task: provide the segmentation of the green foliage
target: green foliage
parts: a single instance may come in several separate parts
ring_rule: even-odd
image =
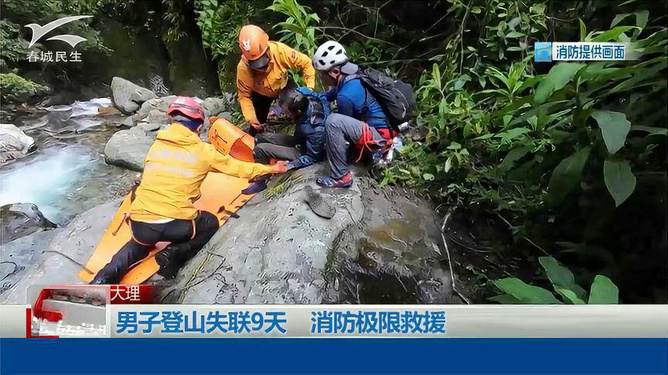
[[[218,61],[219,83],[222,90],[226,91],[232,88],[235,81],[236,71],[235,67],[238,45],[238,36],[240,28],[244,25],[249,23],[251,17],[255,12],[251,2],[240,0],[219,1],[215,0],[195,0],[195,11],[197,15],[197,23],[202,33],[203,44],[211,53],[213,59]]]
[[[23,99],[40,93],[41,92],[47,92],[48,88],[32,81],[24,78],[16,74],[16,72],[12,72],[8,73],[0,73],[0,98],[3,102],[7,101],[12,102],[23,101]]]
[[[87,0],[75,0],[69,1],[55,0],[37,1],[3,0],[2,5],[3,9],[17,18],[42,25],[61,17],[75,15],[90,15],[94,16],[102,11],[105,6],[115,4],[116,0],[99,0],[95,1]],[[59,28],[63,32],[80,36],[86,38],[88,41],[76,47],[80,50],[95,50],[105,52],[111,52],[108,48],[103,45],[98,32],[89,26],[90,21],[86,20],[82,20],[64,25]],[[17,39],[21,36],[11,34],[10,28],[4,25],[2,39],[8,37],[14,40],[9,42],[1,42],[4,48],[5,43],[14,45],[14,50],[19,45],[25,44],[24,42]],[[21,26],[14,24],[17,29],[21,29]],[[11,35],[3,35],[6,30]]]
[[[493,281],[493,284],[503,293],[488,299],[492,301],[507,304],[584,304],[618,304],[618,289],[610,279],[601,275],[597,275],[592,283],[587,303],[587,293],[582,287],[575,283],[575,278],[570,270],[557,262],[554,257],[539,257],[540,263],[552,285],[553,289],[562,300],[557,299],[553,293],[546,289],[527,284],[516,278],[506,278]]]
[[[618,206],[626,200],[634,191],[636,184],[636,178],[632,173],[629,161],[625,160],[606,159],[604,163],[604,178],[606,186],[615,201],[616,206]]]
[[[460,33],[447,42],[444,54],[438,56],[431,70],[421,75],[416,86],[417,112],[416,124],[426,130],[426,139],[408,144],[394,168],[383,175],[386,183],[400,182],[440,197],[452,204],[484,203],[498,210],[508,210],[518,228],[526,214],[544,211],[546,200],[553,207],[578,198],[581,181],[604,181],[604,162],[613,155],[629,162],[614,172],[609,161],[606,186],[618,206],[633,192],[636,169],[649,167],[638,163],[645,153],[653,153],[662,139],[631,131],[632,126],[651,126],[658,135],[665,132],[665,112],[656,114],[666,96],[666,28],[646,18],[647,14],[641,11],[614,20],[610,30],[587,32],[583,23],[580,27],[585,40],[629,42],[647,58],[624,62],[556,63],[544,76],[535,74],[541,63],[534,65],[529,40],[547,40],[547,2],[528,4],[518,1],[463,2],[450,0],[453,4],[451,10],[461,21]],[[635,25],[619,25],[635,19]],[[655,116],[643,116],[650,110]],[[450,148],[451,144],[461,145],[456,149]],[[465,36],[463,30],[469,30],[471,35]],[[658,164],[649,168],[663,169]]]
[[[316,50],[315,26],[320,22],[320,18],[316,13],[312,13],[310,8],[299,4],[296,0],[274,0],[271,6],[267,7],[266,9],[279,13],[287,17],[286,20],[275,25],[274,28],[279,30],[278,33],[283,36],[279,40],[304,53],[311,57]]]
[[[21,59],[25,59],[29,51],[27,47],[28,43],[27,41],[20,37],[19,30],[19,25],[6,20],[0,20],[0,66],[6,66],[7,61],[16,62]]]
[[[164,41],[168,43],[175,42],[186,35],[183,25],[185,24],[187,15],[187,8],[192,5],[192,0],[161,0],[163,27],[163,35]]]
[[[219,2],[218,0],[195,0],[195,4],[196,12],[198,16],[197,23],[202,32],[203,45],[210,50],[214,59],[223,59],[228,55],[236,52],[239,30],[243,25],[248,23],[255,10],[249,2],[239,0],[235,0]]]

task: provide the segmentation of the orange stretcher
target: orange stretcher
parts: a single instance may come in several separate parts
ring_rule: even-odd
[[[210,172],[204,180],[201,186],[201,196],[194,204],[197,209],[210,212],[217,216],[221,227],[229,219],[230,215],[242,207],[253,195],[243,195],[240,191],[249,186],[248,180],[227,175],[222,173]],[[79,272],[78,277],[86,282],[90,282],[98,271],[104,267],[111,259],[131,238],[131,230],[127,218],[130,212],[130,195],[128,195],[121,204],[111,223],[106,229],[84,269]],[[219,151],[242,161],[253,162],[254,138],[223,118],[210,118],[211,126],[208,136],[209,141]],[[155,260],[154,255],[168,245],[168,242],[159,242],[148,257],[134,265],[122,279],[120,283],[134,285],[143,283],[159,270],[159,266]]]

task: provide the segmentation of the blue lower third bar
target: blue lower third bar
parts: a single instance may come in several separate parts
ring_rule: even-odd
[[[474,373],[668,373],[668,339],[390,339],[177,339],[118,339],[0,339],[1,372],[14,374],[61,373],[194,373],[198,372],[221,373]]]

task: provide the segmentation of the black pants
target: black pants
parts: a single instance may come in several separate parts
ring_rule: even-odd
[[[274,98],[268,97],[260,94],[256,92],[251,92],[251,100],[253,104],[257,120],[262,124],[266,123],[269,111],[270,111],[272,102],[273,102]],[[254,127],[250,126],[248,132],[251,136],[255,136],[259,132]]]
[[[275,98],[265,96],[253,91],[251,94],[251,100],[253,104],[257,120],[262,124],[266,123],[267,121],[268,114],[271,108],[272,103]],[[289,77],[286,86],[282,90],[288,89],[296,87],[296,85],[292,77]],[[249,126],[248,132],[251,136],[255,136],[259,132],[251,126]]]
[[[296,140],[294,136],[277,133],[262,133],[255,136],[255,146],[253,151],[255,162],[265,164],[269,164],[269,159],[272,158],[279,160],[286,160],[291,161],[296,159],[302,154],[296,147]]]
[[[175,220],[165,223],[151,223],[139,222],[130,220],[130,224],[133,238],[123,246],[112,258],[110,262],[101,269],[95,277],[94,281],[101,281],[105,284],[117,284],[127,272],[130,267],[148,256],[150,251],[158,242],[165,241],[178,245],[171,248],[177,249],[177,254],[172,254],[171,261],[176,262],[175,266],[179,267],[194,256],[210,239],[215,233],[219,226],[217,217],[208,212],[200,211],[195,220]]]

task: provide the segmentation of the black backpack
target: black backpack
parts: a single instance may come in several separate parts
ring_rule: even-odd
[[[412,86],[400,80],[388,76],[381,72],[371,68],[360,68],[357,74],[364,86],[379,103],[393,131],[400,133],[407,128],[401,125],[408,122],[411,118],[413,110],[415,106],[415,99]]]

